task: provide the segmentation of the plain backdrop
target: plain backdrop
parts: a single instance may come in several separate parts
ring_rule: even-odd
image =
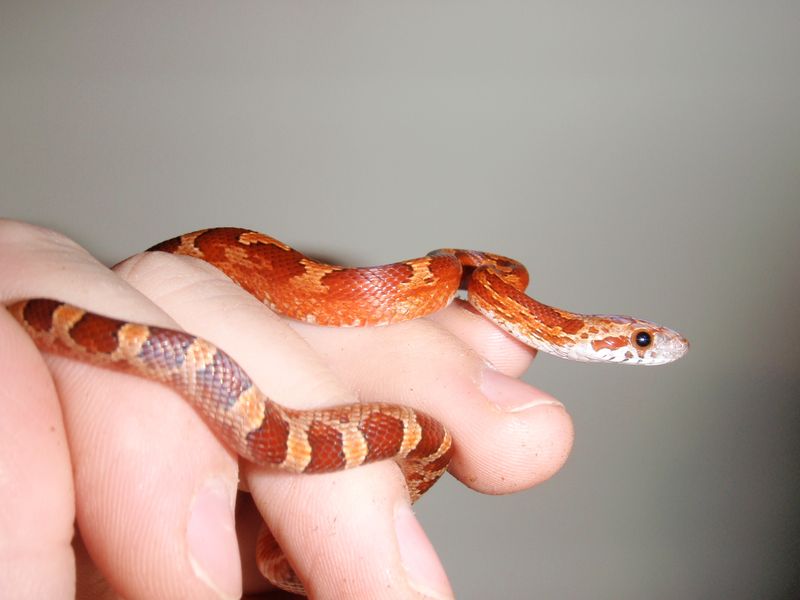
[[[448,478],[417,509],[451,576],[459,598],[760,599],[800,597],[800,379],[798,372],[800,221],[800,3],[779,1],[609,2],[40,2],[3,0],[0,4],[0,215],[56,228],[77,240],[109,264],[176,234],[206,226],[239,224],[266,232],[303,249],[354,264],[376,264],[416,256],[441,246],[475,247],[515,256],[530,266],[533,296],[580,311],[631,313],[672,326],[691,338],[692,351],[676,365],[652,369],[579,365],[541,355],[525,379],[564,400],[576,422],[575,450],[562,472],[536,489],[506,497],[482,497]]]

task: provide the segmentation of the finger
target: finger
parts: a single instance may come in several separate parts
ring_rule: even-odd
[[[519,377],[529,366],[536,354],[536,350],[520,342],[493,324],[473,309],[465,301],[456,300],[448,307],[429,316],[428,318],[457,337],[465,344],[476,352],[497,371],[512,377]]]
[[[241,590],[238,550],[234,529],[233,505],[237,476],[236,459],[221,445],[184,400],[162,385],[59,357],[47,357],[58,388],[73,463],[77,520],[89,554],[116,592],[126,597],[170,598],[179,597],[239,597]],[[4,242],[0,262],[6,270],[0,280],[14,280],[14,298],[43,296],[65,300],[101,314],[166,326],[174,325],[167,316],[68,239],[42,229],[9,222],[3,223]]]
[[[396,507],[409,505],[400,472],[393,463],[381,463],[346,472],[309,476],[290,475],[254,468],[245,469],[248,485],[264,517],[314,598],[381,597],[411,598],[420,596],[419,589],[432,590],[433,597],[448,597],[452,594],[438,559],[410,513]],[[278,317],[211,266],[191,258],[154,253],[136,257],[121,266],[119,272],[189,330],[208,339],[233,356],[267,395],[287,406],[308,408],[356,402],[356,395],[336,377],[314,351]],[[406,560],[415,555],[424,558],[417,564]]]
[[[250,493],[246,492],[240,492],[237,499],[236,515],[237,519],[237,530],[239,535],[241,552],[243,559],[242,565],[244,588],[246,592],[245,598],[277,599],[290,600],[297,600],[299,596],[276,589],[271,589],[267,592],[264,591],[268,586],[258,568],[255,558],[255,553],[258,536],[264,524],[264,520]]]
[[[334,332],[300,323],[291,324],[328,362],[343,380],[372,400],[410,405],[421,409],[446,425],[453,435],[455,451],[449,471],[472,488],[488,493],[508,493],[529,487],[549,478],[562,467],[572,447],[573,435],[572,422],[564,407],[552,396],[488,366],[485,360],[457,337],[427,318],[388,327],[340,330]],[[481,335],[495,336],[484,323],[468,316],[458,326],[459,331],[477,347],[486,348],[493,344],[481,342]],[[506,343],[518,364],[524,364],[530,358],[530,353],[518,351],[514,344]],[[451,322],[465,315],[448,316]],[[382,377],[373,377],[374,373],[381,369]]]
[[[74,498],[68,448],[55,388],[44,361],[31,341],[6,311],[0,309],[0,401],[3,413],[0,423],[0,558],[0,589],[4,598],[67,598],[74,596],[75,584],[74,556],[70,545],[74,518]],[[4,290],[0,290],[0,302],[4,301]],[[5,280],[0,266],[0,281]],[[0,247],[4,244],[0,233]]]
[[[284,474],[266,476],[254,472],[250,477],[250,486],[273,534],[304,582],[309,596],[315,598],[451,598],[452,591],[439,559],[411,509],[402,475],[393,463],[376,463],[339,473],[310,476],[301,478]]]

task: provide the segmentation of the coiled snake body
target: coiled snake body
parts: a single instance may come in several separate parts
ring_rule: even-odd
[[[649,365],[669,363],[686,353],[689,344],[679,333],[646,321],[620,316],[576,314],[542,304],[523,293],[528,283],[527,271],[519,262],[490,253],[450,249],[438,250],[420,258],[378,267],[348,268],[316,262],[271,237],[245,229],[215,228],[186,234],[158,244],[149,250],[194,256],[212,264],[272,309],[291,318],[332,327],[384,325],[425,316],[446,306],[460,288],[467,288],[469,303],[498,326],[526,344],[546,352],[574,360]],[[453,440],[441,424],[425,414],[405,406],[366,403],[309,411],[287,409],[267,398],[232,358],[209,342],[185,332],[117,320],[51,299],[28,299],[7,307],[41,349],[166,383],[187,398],[222,441],[248,461],[296,473],[314,473],[339,470],[393,457],[404,471],[412,502],[432,486],[448,467]],[[262,573],[279,587],[302,594],[303,587],[265,527],[256,551]]]

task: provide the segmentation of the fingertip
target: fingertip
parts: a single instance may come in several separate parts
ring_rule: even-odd
[[[453,597],[453,592],[443,567],[431,543],[413,512],[407,501],[403,499],[395,503],[394,512],[394,523],[401,563],[407,574],[410,587],[427,598],[442,599]]]
[[[533,487],[550,479],[564,466],[571,452],[573,441],[572,421],[564,409],[550,405],[540,405],[521,413],[505,414],[503,420],[485,423],[480,432],[463,437],[485,437],[490,443],[478,443],[471,447],[464,445],[458,446],[450,466],[451,474],[472,489],[485,494],[500,495],[514,493]],[[498,442],[504,434],[506,439]]]
[[[219,594],[220,598],[237,598],[241,596],[242,582],[238,543],[235,529],[234,514],[234,501],[229,491],[227,482],[215,476],[204,483],[192,500],[187,527],[186,536],[190,562],[196,575]]]
[[[564,405],[552,396],[518,379],[506,375],[490,367],[486,367],[481,371],[479,386],[482,393],[490,402],[502,410],[508,412],[521,412],[542,405],[550,405],[564,409]]]
[[[524,373],[536,355],[537,351],[514,338],[475,311],[466,301],[455,300],[450,306],[427,317],[458,338],[476,352],[497,371],[515,378]]]
[[[486,368],[479,379],[472,411],[465,412],[463,418],[450,423],[450,428],[456,440],[456,452],[451,463],[451,473],[471,488],[488,494],[506,494],[526,489],[549,479],[564,465],[572,449],[574,434],[572,419],[563,404],[548,394],[519,380]]]

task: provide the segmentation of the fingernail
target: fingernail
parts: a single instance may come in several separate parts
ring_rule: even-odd
[[[235,528],[233,499],[224,482],[218,478],[212,478],[205,483],[195,496],[191,505],[187,531],[187,541],[190,562],[195,574],[223,598],[240,598],[242,591],[241,572],[238,543]]]
[[[423,596],[435,599],[444,599],[453,598],[453,593],[445,572],[431,544],[408,504],[402,501],[395,504],[394,515],[394,521],[401,562],[409,578],[409,585]]]
[[[553,397],[517,379],[505,375],[488,367],[483,370],[480,383],[480,388],[485,397],[502,410],[509,412],[519,412],[537,406],[546,405],[564,408],[561,403]]]

